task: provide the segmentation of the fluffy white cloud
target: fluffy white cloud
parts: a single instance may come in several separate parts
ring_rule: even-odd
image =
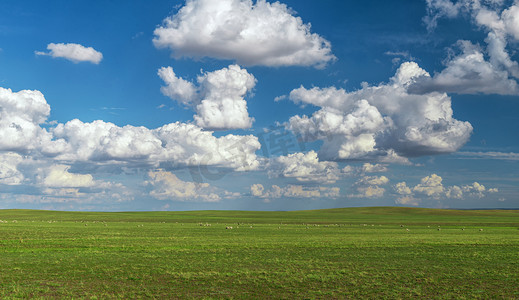
[[[365,173],[374,173],[387,172],[388,170],[386,165],[379,164],[375,164],[365,163],[362,166],[362,172]]]
[[[319,161],[316,152],[312,150],[307,153],[296,153],[278,157],[271,159],[268,165],[268,173],[271,178],[279,177],[290,178],[294,178],[299,181],[304,182],[335,183],[339,178],[340,172],[336,162]]]
[[[192,200],[206,202],[217,202],[221,200],[221,197],[215,193],[213,188],[208,183],[198,183],[182,181],[175,175],[173,173],[161,170],[149,171],[148,174],[149,179],[146,183],[152,187],[151,196],[160,200],[185,201]]]
[[[197,87],[192,83],[179,77],[177,77],[172,67],[161,67],[158,72],[159,77],[163,80],[166,85],[161,87],[161,92],[166,96],[186,106],[192,106],[200,101],[197,92]]]
[[[289,119],[288,128],[306,141],[322,140],[324,143],[319,152],[319,157],[324,160],[363,159],[377,159],[384,162],[395,162],[408,163],[406,157],[431,154],[453,152],[466,143],[472,131],[471,123],[454,120],[450,97],[443,93],[430,93],[422,95],[410,94],[406,89],[418,80],[430,75],[415,63],[409,62],[402,64],[389,83],[376,86],[363,85],[362,89],[348,93],[341,89],[331,88],[313,88],[309,90],[301,87],[291,92],[289,98],[296,103],[307,103],[322,107],[311,116],[295,116]]]
[[[18,92],[13,92],[9,89],[0,88],[0,150],[5,151],[10,151],[24,152],[35,149],[45,140],[51,139],[49,135],[45,130],[40,127],[40,124],[44,123],[50,113],[50,107],[47,103],[43,95],[38,91],[23,90]]]
[[[47,49],[50,52],[44,52],[36,51],[35,53],[38,55],[46,55],[50,56],[54,58],[64,58],[71,61],[75,63],[82,62],[90,62],[95,64],[99,64],[103,57],[102,53],[97,51],[91,47],[85,47],[79,44],[71,43],[51,43],[47,45]]]
[[[388,170],[387,166],[383,164],[378,164],[364,163],[363,165],[359,166],[346,165],[342,170],[340,170],[341,174],[345,175],[346,176],[364,176],[365,174],[372,173],[378,173],[387,172]]]
[[[449,198],[458,199],[462,199],[463,197],[463,189],[458,186],[454,185],[454,186],[447,188],[446,192],[446,196]]]
[[[509,35],[513,36],[514,39],[519,40],[519,5],[516,1],[516,3],[507,9],[502,12],[502,19],[506,31]]]
[[[336,187],[307,187],[299,185],[288,185],[284,187],[280,187],[276,185],[272,185],[270,189],[266,190],[261,184],[255,184],[251,186],[251,194],[254,196],[264,198],[269,198],[273,199],[285,197],[286,198],[335,198],[339,197],[340,193],[340,188]]]
[[[358,194],[352,194],[348,197],[371,198],[378,198],[383,196],[385,192],[385,188],[381,187],[381,185],[386,185],[389,181],[388,177],[383,176],[364,176],[358,180],[355,184]]]
[[[127,126],[121,127],[111,123],[98,120],[90,123],[85,123],[77,119],[45,129],[42,127],[50,113],[50,108],[40,91],[22,91],[15,93],[8,89],[0,88],[0,151],[10,151],[18,153],[29,154],[34,157],[44,157],[70,165],[79,162],[88,162],[93,165],[98,164],[115,163],[119,165],[138,166],[157,166],[164,164],[177,167],[206,165],[229,168],[241,171],[256,169],[259,165],[255,152],[261,147],[257,137],[250,135],[243,136],[231,134],[215,137],[213,133],[193,124],[187,124],[178,122],[165,125],[156,129],[150,129],[143,127]]]
[[[18,185],[22,183],[25,177],[18,169],[18,165],[25,159],[21,155],[11,152],[6,153],[0,153],[0,183],[8,185]]]
[[[519,93],[519,87],[516,81],[509,78],[509,73],[504,69],[497,68],[495,64],[485,60],[482,50],[477,46],[467,41],[459,41],[457,45],[462,49],[462,53],[446,63],[446,68],[432,78],[425,77],[418,81],[409,88],[409,92],[421,94],[437,91],[465,94],[475,94],[479,93],[490,94],[502,94],[507,95]]]
[[[427,4],[427,11],[428,13],[426,17],[424,17],[424,22],[426,23],[428,30],[434,29],[437,25],[437,20],[442,17],[454,18],[459,14],[462,2],[454,3],[449,0],[426,0]]]
[[[54,165],[46,170],[44,170],[45,174],[42,180],[42,185],[47,187],[56,188],[71,188],[92,187],[95,183],[92,175],[88,174],[78,174],[69,172],[70,167],[65,165]]]
[[[477,182],[475,182],[470,185],[466,185],[461,188],[462,189],[464,193],[469,193],[472,197],[476,197],[481,198],[485,196],[485,193],[494,193],[498,192],[498,189],[496,188],[487,189],[485,186]]]
[[[197,166],[198,165],[210,165],[231,168],[238,171],[254,170],[260,166],[255,152],[261,148],[261,145],[256,137],[252,135],[243,136],[230,134],[216,138],[211,131],[206,131],[195,125],[176,122],[166,125],[155,130],[154,131],[163,143],[163,149],[162,154],[159,158],[160,161],[171,162],[181,165]]]
[[[423,196],[439,200],[443,198],[454,199],[464,199],[467,197],[478,198],[482,198],[491,193],[497,193],[499,189],[495,188],[488,189],[484,186],[476,181],[469,185],[459,186],[455,185],[451,186],[444,186],[442,177],[435,174],[432,174],[421,179],[420,183],[413,187],[409,187],[406,182],[397,183],[394,187],[395,191],[399,196],[395,202],[398,204],[411,205],[418,205]]]
[[[466,94],[484,93],[491,94],[515,95],[519,94],[519,88],[516,81],[519,77],[519,64],[511,59],[507,46],[509,38],[517,40],[519,36],[518,26],[519,22],[519,5],[516,0],[510,7],[503,9],[503,3],[494,1],[462,0],[455,3],[448,0],[427,0],[428,14],[425,20],[430,28],[434,27],[438,18],[445,17],[454,18],[461,12],[470,15],[476,24],[487,31],[488,35],[485,41],[488,47],[484,50],[467,41],[459,40],[458,45],[462,49],[461,54],[452,57],[447,60],[445,69],[438,73],[432,78],[426,78],[418,82],[412,87],[412,92],[423,93],[434,91],[452,92]]]
[[[165,19],[162,25],[154,31],[155,37],[153,41],[157,48],[170,48],[176,57],[186,56],[191,57],[210,57],[234,60],[243,65],[289,66],[294,65],[323,67],[336,58],[331,52],[330,43],[320,36],[310,32],[310,24],[304,24],[301,18],[293,16],[293,12],[285,5],[278,2],[270,3],[264,0],[259,0],[254,3],[250,0],[187,0],[184,6],[174,15]]]
[[[400,182],[396,184],[395,187],[396,192],[401,195],[411,195],[412,193],[411,189],[407,186],[406,182]]]
[[[420,204],[420,201],[412,196],[400,196],[402,197],[398,197],[395,201],[396,204],[404,205],[408,205],[417,206]]]
[[[365,187],[358,187],[357,190],[360,193],[357,195],[353,195],[354,197],[373,198],[379,198],[383,196],[385,192],[385,189],[381,187],[377,186],[369,186]]]
[[[414,192],[422,193],[428,196],[436,198],[440,197],[443,193],[444,192],[444,188],[442,184],[442,178],[436,174],[432,174],[432,175],[425,177],[421,179],[421,183],[415,186],[413,189]]]
[[[264,191],[264,186],[261,184],[254,184],[250,187],[251,193],[252,195],[258,197],[262,196]]]
[[[135,127],[131,126],[119,127],[114,124],[98,120],[90,123],[85,123],[76,119],[63,124],[59,124],[51,130],[55,138],[64,142],[65,147],[57,157],[58,160],[71,161],[108,161],[112,160],[117,161],[125,161],[140,160],[144,162],[149,161],[153,155],[157,156],[161,154],[163,149],[161,140],[156,135],[153,131],[143,127]]]
[[[358,181],[357,184],[366,185],[381,185],[386,184],[390,181],[389,180],[386,176],[365,176]]]
[[[91,123],[84,123],[76,119],[63,124],[58,124],[52,131],[55,137],[65,145],[63,151],[56,156],[56,160],[71,161],[116,162],[157,166],[162,163],[172,164],[176,166],[189,166],[208,165],[232,168],[240,171],[254,169],[259,165],[255,153],[261,146],[256,137],[252,136],[225,135],[217,138],[209,131],[205,131],[196,125],[177,122],[165,125],[153,130],[143,127],[126,126],[120,127],[113,124],[101,121],[95,121]]]
[[[247,103],[244,96],[254,88],[256,81],[253,75],[236,65],[231,65],[227,68],[219,70],[205,73],[197,78],[198,88],[192,83],[176,76],[171,67],[161,68],[158,73],[166,85],[161,88],[163,94],[187,106],[193,107],[197,113],[194,117],[196,123],[201,127],[215,130],[238,129],[251,128],[253,120],[249,115],[247,109]]]

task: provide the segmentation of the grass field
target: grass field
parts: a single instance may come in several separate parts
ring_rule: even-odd
[[[519,211],[470,211],[378,207],[289,212],[219,211],[110,213],[13,210],[0,210],[0,298],[76,298],[99,299],[124,298],[311,298],[396,298],[519,299]]]

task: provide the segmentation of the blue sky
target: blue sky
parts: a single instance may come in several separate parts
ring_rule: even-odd
[[[519,208],[519,116],[519,70],[517,50],[519,43],[519,3],[505,0],[297,1],[276,2],[235,0],[143,1],[5,1],[0,4],[0,208],[25,208],[71,210],[194,210],[209,209],[292,210],[358,206],[409,206],[455,208]]]

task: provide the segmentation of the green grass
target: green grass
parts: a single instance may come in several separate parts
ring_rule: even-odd
[[[15,210],[0,210],[0,231],[0,298],[76,298],[99,299],[124,298],[274,298],[357,298],[519,299],[519,211],[466,211],[376,207],[287,212],[218,211],[106,213]]]

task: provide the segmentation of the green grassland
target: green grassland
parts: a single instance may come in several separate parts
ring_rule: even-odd
[[[285,298],[368,299],[379,298],[466,299],[519,299],[519,211],[480,210],[476,211],[376,207],[284,212],[215,211],[177,212],[129,212],[113,213],[16,210],[0,210],[0,298],[80,298],[93,299],[134,298],[205,298],[272,299]]]

